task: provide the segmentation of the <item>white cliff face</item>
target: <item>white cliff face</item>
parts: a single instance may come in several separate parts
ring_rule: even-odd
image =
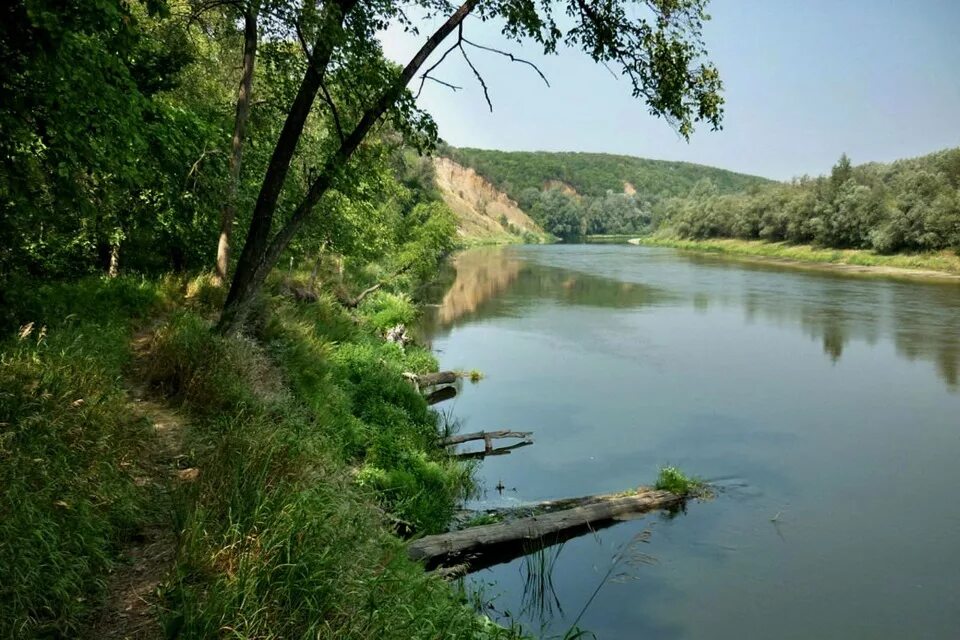
[[[458,219],[458,232],[462,237],[482,239],[508,235],[508,230],[503,221],[521,232],[527,231],[539,234],[544,233],[536,223],[519,208],[515,202],[472,169],[463,166],[447,158],[437,157],[434,161],[437,186],[440,190],[447,205],[454,211]]]

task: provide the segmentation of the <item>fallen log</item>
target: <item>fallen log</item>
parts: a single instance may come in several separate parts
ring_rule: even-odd
[[[532,432],[521,432],[505,430],[499,430],[495,431],[484,431],[448,436],[441,439],[439,443],[442,446],[451,446],[477,440],[484,440],[485,444],[485,449],[489,451],[493,449],[492,440],[506,438],[521,438],[532,444]]]
[[[610,525],[619,520],[626,519],[657,509],[673,508],[682,504],[683,498],[670,492],[646,488],[641,488],[631,493],[573,499],[584,501],[582,505],[494,524],[478,526],[443,534],[427,536],[408,544],[408,554],[411,559],[423,562],[428,569],[467,563],[472,571],[516,558],[538,548],[543,548]]]
[[[428,394],[425,399],[428,405],[433,405],[456,397],[457,391],[454,386],[444,386]]]
[[[462,513],[483,514],[497,516],[504,518],[515,518],[539,515],[610,501],[619,498],[628,497],[651,490],[644,487],[634,490],[624,492],[601,494],[596,494],[585,496],[550,500],[520,504],[516,506],[471,511],[466,510]]]

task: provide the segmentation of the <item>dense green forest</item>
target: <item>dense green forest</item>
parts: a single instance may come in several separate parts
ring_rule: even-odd
[[[737,194],[724,193],[724,189],[708,179],[698,183],[688,196],[666,199],[658,208],[656,224],[666,232],[672,232],[684,238],[699,239],[721,237],[778,241],[843,249],[868,249],[881,253],[936,251],[946,249],[960,249],[960,149],[950,149],[917,158],[900,160],[889,164],[873,163],[854,166],[844,154],[828,175],[815,178],[803,177],[786,184],[759,185]]]
[[[227,3],[171,3],[151,13],[147,5],[106,1],[84,4],[67,16],[8,8],[2,27],[5,102],[0,112],[2,166],[0,194],[4,223],[0,228],[0,272],[6,278],[22,275],[56,278],[98,272],[158,273],[212,267],[226,194],[230,192],[233,135],[243,37],[238,31],[236,10]],[[285,255],[299,263],[316,257],[321,250],[359,259],[401,253],[400,246],[417,240],[411,218],[449,226],[450,218],[433,189],[429,163],[412,154],[397,131],[388,126],[369,139],[360,151],[363,162],[354,165],[325,203],[325,214],[292,244]],[[237,213],[236,226],[245,229],[281,124],[304,67],[303,53],[286,40],[265,39],[260,45],[253,87],[256,98],[243,134],[242,165],[230,204]],[[336,135],[334,121],[318,112],[306,124],[298,155],[289,170],[284,198],[291,203],[301,196]],[[263,31],[281,28],[278,17],[263,15]]]
[[[640,233],[649,229],[655,207],[666,198],[688,195],[702,180],[709,180],[720,193],[727,194],[770,183],[767,179],[689,163],[663,161],[599,153],[515,152],[447,147],[442,152],[461,164],[471,167],[511,197],[546,230],[563,239],[572,239],[594,234]]]

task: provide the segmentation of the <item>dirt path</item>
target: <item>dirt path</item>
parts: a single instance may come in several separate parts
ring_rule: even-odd
[[[141,475],[135,479],[138,485],[146,487],[159,499],[154,519],[128,540],[120,552],[121,562],[108,577],[104,604],[87,634],[87,638],[157,640],[165,637],[155,611],[159,587],[174,565],[176,546],[175,534],[170,525],[168,502],[171,488],[178,482],[191,481],[198,477],[199,470],[186,466],[183,451],[184,419],[176,411],[149,397],[146,387],[136,380],[131,380],[128,392],[131,412],[151,423],[154,437],[144,450],[143,458],[138,465]],[[146,359],[153,330],[159,325],[159,320],[134,336],[131,346],[137,360]]]

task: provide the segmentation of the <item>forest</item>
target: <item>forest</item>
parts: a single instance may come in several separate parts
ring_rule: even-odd
[[[440,152],[475,170],[512,198],[547,231],[565,240],[576,240],[586,235],[640,233],[649,231],[655,209],[664,199],[688,195],[700,181],[709,180],[721,194],[735,193],[771,182],[762,178],[691,163],[663,161],[598,153],[511,152],[465,148],[442,147]]]
[[[844,154],[828,175],[812,178],[804,176],[785,184],[759,185],[739,193],[724,193],[721,187],[709,180],[697,183],[687,196],[665,199],[657,212],[655,224],[663,232],[691,239],[724,238],[756,239],[842,249],[868,249],[883,254],[960,249],[960,149],[949,149],[918,158],[899,160],[890,164],[872,163],[854,166]]]

